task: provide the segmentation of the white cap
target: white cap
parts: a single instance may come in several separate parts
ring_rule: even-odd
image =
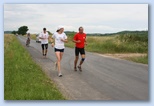
[[[61,25],[59,26],[58,26],[57,30],[61,30],[59,29],[63,28],[65,27]]]

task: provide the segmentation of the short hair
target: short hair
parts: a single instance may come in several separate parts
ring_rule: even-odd
[[[81,26],[79,28],[80,31],[80,28],[84,28]]]
[[[46,30],[46,28],[43,28],[43,30]]]
[[[55,31],[57,32],[61,31],[59,30]]]

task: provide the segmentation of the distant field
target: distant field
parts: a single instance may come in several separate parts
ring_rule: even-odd
[[[94,52],[103,54],[107,54],[109,53],[113,54],[117,53],[121,54],[126,53],[124,54],[131,53],[140,53],[147,54],[147,56],[143,57],[144,56],[133,58],[127,58],[125,59],[131,60],[137,62],[146,63],[147,65],[148,61],[148,36],[147,34],[143,35],[133,34],[114,34],[116,35],[108,36],[87,36],[87,41],[88,45],[86,46],[85,47],[86,51]],[[67,33],[69,42],[65,44],[68,47],[74,48],[75,44],[72,41],[74,34],[68,34]]]
[[[146,54],[146,56],[145,57],[141,56],[136,57],[124,58],[126,59],[147,64],[148,64],[148,32],[146,31],[133,31],[135,32],[127,31],[123,31],[118,33],[112,34],[103,34],[107,36],[95,36],[91,34],[87,34],[90,36],[87,36],[87,41],[88,45],[86,46],[85,47],[86,51],[94,52],[104,54],[115,54],[117,53],[122,54],[135,53]],[[68,37],[68,43],[64,44],[66,45],[66,47],[74,48],[75,44],[72,41],[73,37],[75,33],[76,32],[68,32],[70,33],[66,33]],[[33,39],[36,39],[36,37],[35,35],[31,35],[32,40]]]
[[[35,39],[34,40],[36,39],[36,34],[31,34],[31,39]],[[24,35],[25,37],[27,36],[25,35]]]
[[[134,57],[129,57],[124,59],[130,60],[136,62],[143,63],[144,64],[148,64],[148,55],[144,55],[146,56]]]
[[[65,100],[65,98],[63,96],[52,81],[48,78],[46,76],[43,72],[41,68],[35,63],[28,52],[24,48],[16,38],[14,35],[8,35],[8,34],[4,36],[4,100]]]
[[[34,40],[36,40],[36,34],[32,34],[30,35],[31,37],[30,38]],[[25,35],[24,35],[25,37],[27,36]],[[50,34],[50,36],[51,36],[51,35]],[[50,44],[50,41],[49,42]]]
[[[112,36],[106,37],[108,36],[103,37],[95,36],[87,36],[87,41],[88,45],[85,47],[87,51],[95,52],[100,53],[147,53],[148,51],[148,42],[142,42],[138,41],[134,42],[123,42],[119,40],[117,36]],[[74,43],[72,41],[73,38],[72,37],[68,37],[69,41],[66,45],[68,47],[72,47],[72,48],[74,47]]]

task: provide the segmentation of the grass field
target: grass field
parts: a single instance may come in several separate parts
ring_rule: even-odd
[[[140,53],[147,54],[147,56],[140,56],[136,57],[124,58],[123,59],[131,60],[132,61],[141,63],[148,64],[148,32],[144,32],[140,31],[142,32],[122,32],[115,34],[114,34],[111,36],[87,36],[87,41],[88,45],[85,48],[86,51],[99,53],[102,54],[113,54],[117,53],[121,54],[136,53]],[[75,44],[72,41],[73,37],[75,33],[76,32],[70,32],[72,33],[67,33],[68,39],[68,43],[64,44],[66,45],[66,47],[74,48]],[[31,37],[33,39],[37,39],[34,37],[36,36],[32,34]]]
[[[31,34],[30,37],[31,39],[36,40],[36,34]],[[48,35],[51,37],[53,35]],[[25,35],[24,35],[25,37],[27,36]],[[49,43],[51,43],[50,40]]]
[[[36,38],[36,34],[30,34],[30,38],[35,40]],[[23,35],[26,37],[28,35]]]
[[[117,40],[116,36],[102,37],[96,36],[98,37],[88,36],[87,37],[87,41],[88,45],[85,47],[87,51],[95,52],[100,53],[104,53],[102,54],[107,53],[146,53],[148,50],[148,44],[145,42],[121,42],[118,38]],[[69,37],[69,42],[65,45],[68,47],[74,48],[72,47],[74,47],[74,43],[72,41],[72,37]]]
[[[87,36],[87,41],[88,45],[85,47],[86,51],[94,52],[104,54],[109,54],[107,53],[113,54],[117,53],[121,54],[136,53],[140,53],[147,54],[147,56],[145,56],[126,58],[125,59],[141,63],[148,64],[148,40],[147,35],[139,37],[141,36],[137,35],[113,35],[111,36]],[[68,47],[74,48],[75,44],[72,41],[74,35],[72,34],[68,34],[68,40],[69,42],[65,44]]]
[[[128,60],[129,60],[140,63],[147,64],[148,64],[148,55],[145,56],[135,57],[124,58]]]
[[[29,54],[22,46],[15,36],[11,35],[5,35],[4,38],[4,99],[7,100],[65,100],[65,98],[64,97],[56,87],[54,83],[48,78],[46,76],[43,72],[41,68],[34,62]]]

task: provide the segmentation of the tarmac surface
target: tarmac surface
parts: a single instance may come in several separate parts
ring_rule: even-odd
[[[72,100],[113,100],[111,101],[122,100],[124,101],[129,100],[141,100],[145,101],[149,100],[149,84],[148,65],[133,62],[125,60],[113,58],[108,56],[102,55],[96,53],[86,52],[86,59],[82,66],[82,72],[79,71],[79,69],[76,73],[74,70],[74,60],[75,56],[74,49],[69,48],[65,48],[64,54],[63,57],[61,64],[61,69],[63,76],[63,77],[57,77],[58,71],[54,69],[54,63],[56,59],[53,46],[52,48],[50,43],[48,46],[48,52],[47,57],[46,59],[42,58],[42,53],[41,44],[36,42],[35,40],[31,40],[30,46],[28,47],[25,46],[26,38],[22,36],[18,36],[18,38],[22,45],[27,49],[34,60],[37,64],[41,66],[43,70],[50,79],[55,82],[55,83],[59,89],[67,99]],[[79,65],[79,60],[78,63]]]

